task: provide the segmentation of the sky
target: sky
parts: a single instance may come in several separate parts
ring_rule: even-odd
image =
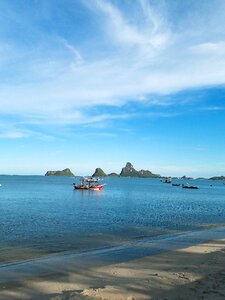
[[[91,175],[96,167],[100,167],[107,173],[120,171],[127,161],[131,162],[136,169],[148,169],[155,173],[167,176],[179,176],[208,177],[225,174],[225,0],[185,0],[63,0],[0,0],[0,174],[44,174],[48,170],[56,170],[68,167],[77,175]]]

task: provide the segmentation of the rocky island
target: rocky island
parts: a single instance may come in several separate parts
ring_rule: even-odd
[[[74,175],[69,168],[67,168],[63,170],[51,171],[47,171],[45,175],[46,176],[65,176],[74,177]]]
[[[96,168],[96,169],[93,175],[91,176],[94,177],[104,177],[108,175],[100,168]]]
[[[122,177],[131,177],[148,178],[159,178],[162,177],[158,174],[155,174],[148,170],[143,170],[143,169],[139,171],[135,170],[133,166],[130,162],[127,162],[126,166],[123,168],[122,169],[120,175]]]

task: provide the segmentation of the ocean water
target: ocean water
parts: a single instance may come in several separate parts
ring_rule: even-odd
[[[72,184],[75,178],[59,177],[29,176],[0,176],[0,263],[26,259],[52,253],[68,251],[82,251],[110,246],[123,243],[128,240],[178,231],[194,230],[200,227],[215,225],[221,225],[225,223],[225,185],[220,181],[212,181],[204,180],[189,182],[199,186],[199,190],[184,189],[163,183],[158,179],[118,178],[105,178],[106,187],[101,191],[85,191],[73,190]]]

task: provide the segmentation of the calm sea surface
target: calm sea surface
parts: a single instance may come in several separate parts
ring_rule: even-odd
[[[67,251],[80,251],[119,244],[130,239],[156,235],[172,231],[193,230],[202,226],[225,224],[225,185],[220,181],[210,181],[204,180],[189,182],[199,186],[200,190],[189,190],[163,183],[158,179],[107,178],[105,181],[106,185],[103,191],[85,191],[73,190],[72,184],[75,178],[59,177],[29,176],[0,176],[0,263],[29,258],[56,252]]]

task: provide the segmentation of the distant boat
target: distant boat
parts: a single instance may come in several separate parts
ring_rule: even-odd
[[[186,188],[187,190],[187,188],[192,189],[199,189],[199,187],[197,186],[193,186],[188,184],[184,185],[186,184],[182,184],[182,188]]]
[[[164,178],[166,179],[162,182],[167,183],[171,183],[172,182],[172,178],[170,177],[166,177],[168,178]]]
[[[172,183],[172,186],[181,186],[181,184],[179,183]]]

